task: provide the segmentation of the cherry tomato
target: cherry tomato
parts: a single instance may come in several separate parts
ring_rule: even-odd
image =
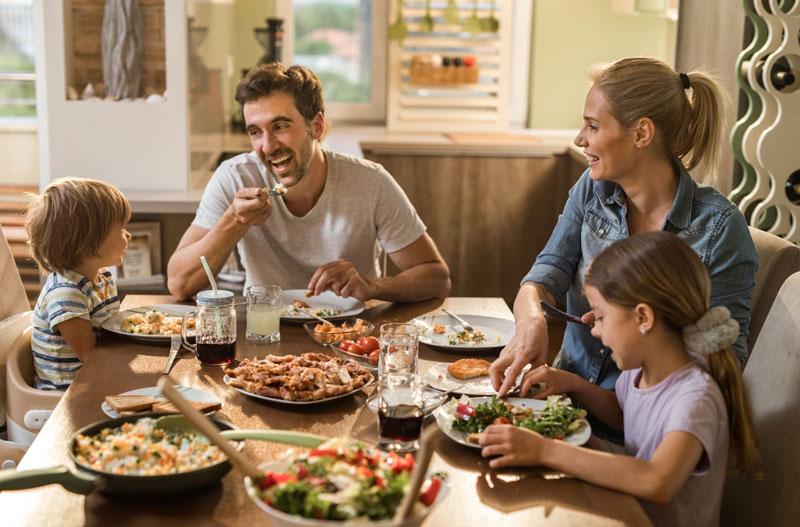
[[[368,358],[369,356],[369,362],[374,365],[377,365],[379,362],[379,357],[380,351],[378,350],[373,350],[373,351],[369,353]]]
[[[378,350],[380,346],[379,340],[375,337],[370,336],[368,337],[362,337],[358,339],[357,344],[363,348],[365,352],[370,353],[375,350]]]
[[[347,348],[354,343],[352,340],[344,340],[340,342],[338,346],[340,350],[345,351],[347,351]]]
[[[421,490],[420,501],[426,506],[432,505],[435,501],[442,486],[442,479],[434,477],[424,483]]]
[[[346,351],[357,355],[364,355],[364,351],[362,347],[357,344],[353,343],[348,346]]]

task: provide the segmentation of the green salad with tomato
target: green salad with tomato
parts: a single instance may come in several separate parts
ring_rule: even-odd
[[[284,472],[266,472],[261,481],[254,481],[251,491],[267,505],[286,513],[310,518],[332,520],[368,519],[374,521],[391,519],[403,498],[414,464],[414,458],[409,454],[402,456],[395,453],[383,454],[370,449],[362,443],[340,439],[333,439],[293,459]],[[435,475],[424,482],[413,514],[419,514],[435,502],[443,483],[443,475]]]
[[[468,401],[460,402],[453,399],[448,404],[455,415],[452,425],[452,429],[462,433],[466,436],[482,432],[489,426],[493,424],[510,424],[531,430],[551,439],[562,439],[577,431],[583,424],[586,414],[585,410],[570,406],[564,397],[558,395],[548,397],[544,408],[540,410],[524,409],[505,401],[498,401],[494,395],[491,401],[479,404],[473,407]]]

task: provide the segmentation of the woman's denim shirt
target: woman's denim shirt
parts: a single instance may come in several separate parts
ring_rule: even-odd
[[[747,357],[747,338],[750,318],[750,301],[758,258],[746,221],[738,208],[714,188],[696,184],[681,165],[676,197],[662,229],[678,235],[694,249],[708,269],[711,280],[711,306],[725,305],[740,325],[740,335],[732,349],[743,362]],[[567,293],[567,311],[578,316],[590,310],[583,288],[583,278],[587,267],[595,255],[614,242],[629,236],[626,219],[627,205],[626,197],[621,187],[614,182],[590,180],[588,169],[571,190],[564,210],[547,244],[522,282],[533,282],[543,285],[558,299]],[[619,370],[600,340],[592,336],[589,327],[568,323],[561,349],[554,366],[574,373],[606,389],[613,390]]]

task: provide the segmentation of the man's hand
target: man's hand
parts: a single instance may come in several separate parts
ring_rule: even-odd
[[[518,323],[514,335],[506,346],[501,352],[499,357],[493,362],[489,370],[493,386],[498,393],[497,397],[504,397],[513,386],[517,377],[525,366],[530,363],[535,367],[542,364],[546,361],[548,345],[548,336],[546,322],[542,316],[538,316],[531,319]],[[506,374],[506,368],[510,369]]]
[[[308,289],[318,295],[325,291],[330,290],[337,295],[345,298],[354,297],[362,301],[366,301],[375,297],[373,282],[362,277],[351,262],[342,259],[338,259],[318,267],[308,285]]]
[[[269,198],[269,195],[265,188],[244,187],[238,191],[231,206],[231,211],[235,219],[241,223],[247,225],[259,225],[265,222],[271,214],[273,208]]]

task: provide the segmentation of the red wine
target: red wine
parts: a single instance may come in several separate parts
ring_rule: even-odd
[[[379,413],[379,425],[380,437],[384,439],[405,442],[419,440],[424,415],[422,411],[419,407],[410,405],[399,405],[388,408],[380,408]]]
[[[197,343],[197,354],[199,361],[205,364],[223,366],[232,362],[235,357],[235,341],[228,343]]]

